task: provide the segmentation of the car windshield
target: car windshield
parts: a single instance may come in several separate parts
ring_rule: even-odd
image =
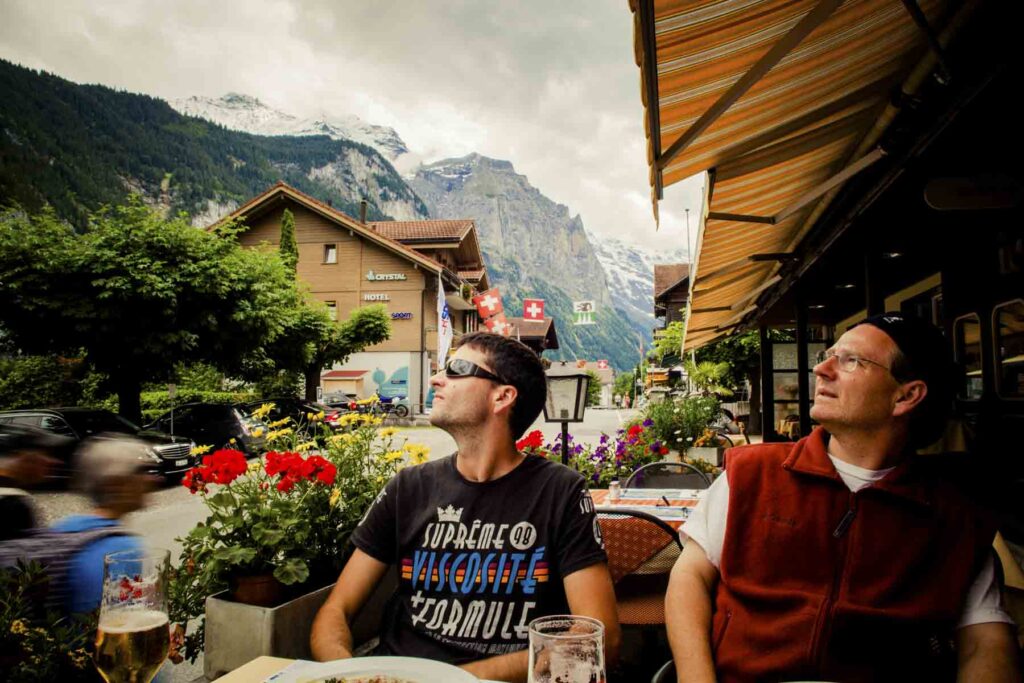
[[[64,416],[75,431],[83,437],[105,432],[112,432],[136,435],[141,429],[129,421],[115,414],[106,411],[86,412],[76,412],[65,412]]]

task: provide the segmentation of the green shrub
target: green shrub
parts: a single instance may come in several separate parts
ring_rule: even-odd
[[[657,437],[682,454],[721,414],[720,400],[713,396],[691,396],[684,398],[664,401],[648,405],[645,409],[645,416],[653,422],[653,429]]]
[[[256,400],[258,397],[255,393],[246,391],[235,392],[217,391],[209,391],[179,388],[173,402],[174,407],[196,402],[229,404]],[[166,390],[141,392],[140,399],[144,424],[150,422],[172,409],[172,400]],[[118,400],[116,396],[110,396],[94,406],[117,412],[118,407]]]

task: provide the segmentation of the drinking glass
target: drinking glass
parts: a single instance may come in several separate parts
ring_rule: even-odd
[[[604,656],[604,625],[594,618],[571,615],[556,615],[535,619],[529,625],[529,660],[528,683],[605,683],[606,679]]]
[[[94,658],[95,664],[103,679],[109,683],[150,683],[168,655],[170,636],[166,597],[166,587],[170,558],[170,551],[159,549],[146,551],[132,550],[108,554],[104,559],[104,580]]]

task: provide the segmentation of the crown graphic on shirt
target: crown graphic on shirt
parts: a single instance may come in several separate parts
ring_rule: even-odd
[[[446,508],[437,507],[438,518],[439,522],[459,522],[464,508],[455,509],[450,503]]]

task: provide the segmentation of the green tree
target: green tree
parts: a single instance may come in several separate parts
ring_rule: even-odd
[[[613,386],[613,394],[617,395],[621,398],[628,395],[632,395],[633,384],[635,380],[635,370],[632,371],[622,372],[616,375]]]
[[[279,250],[284,266],[295,276],[298,260],[298,248],[296,238],[294,217],[292,213],[289,209],[284,209],[282,214]]]
[[[725,379],[730,369],[729,364],[725,362],[717,363],[710,361],[702,361],[696,362],[688,359],[683,363],[692,386],[705,395],[731,396],[733,392],[725,383]]]
[[[597,373],[592,370],[586,370],[589,380],[588,384],[586,406],[595,406],[600,402],[601,388],[601,380]]]
[[[648,353],[648,357],[658,362],[659,366],[669,364],[673,365],[680,360],[682,352],[683,337],[685,326],[684,322],[678,321],[669,324],[654,341],[652,350]]]
[[[140,392],[143,383],[171,378],[177,363],[205,362],[227,373],[238,370],[243,359],[280,334],[299,298],[294,285],[277,254],[241,248],[234,237],[238,229],[229,225],[211,233],[193,228],[183,217],[165,219],[133,197],[126,205],[101,210],[89,216],[86,231],[78,235],[49,209],[33,216],[12,209],[0,214],[0,318],[15,344],[27,353],[84,353],[86,362],[109,377],[118,397],[120,414],[132,420],[141,419]]]

